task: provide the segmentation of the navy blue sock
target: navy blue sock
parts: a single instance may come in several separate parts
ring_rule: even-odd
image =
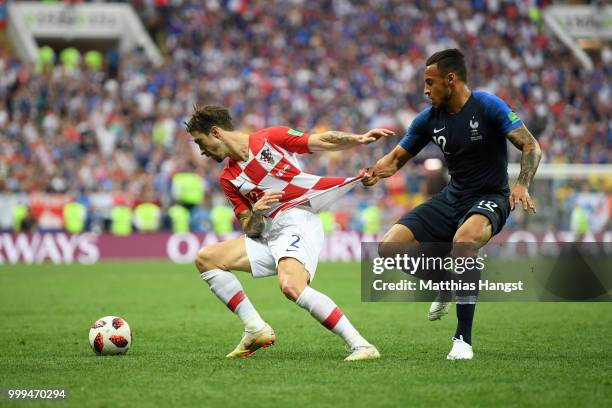
[[[463,336],[463,340],[467,343],[471,345],[472,343],[471,337],[472,327],[476,304],[474,303],[468,304],[464,304],[456,303],[457,329],[454,337],[459,339],[459,336]]]

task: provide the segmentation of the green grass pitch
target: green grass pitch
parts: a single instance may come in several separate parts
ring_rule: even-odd
[[[277,344],[244,360],[229,360],[224,357],[238,342],[243,332],[239,320],[211,294],[191,265],[175,265],[168,263],[114,263],[83,265],[0,266],[0,315],[1,319],[0,388],[67,388],[69,401],[58,406],[98,407],[171,406],[226,407],[327,406],[331,407],[468,406],[604,406],[612,400],[612,303],[481,303],[477,309],[474,332],[475,360],[464,362],[445,361],[454,329],[454,311],[439,323],[426,321],[426,303],[360,303],[359,264],[321,264],[313,286],[331,296],[366,338],[379,347],[383,356],[381,360],[351,363],[342,361],[346,354],[342,341],[313,320],[307,313],[283,297],[274,278],[254,280],[245,274],[239,274],[248,296],[277,333]],[[103,315],[120,315],[130,323],[134,334],[132,348],[126,356],[96,357],[88,345],[89,326]],[[55,406],[50,401],[41,406]]]

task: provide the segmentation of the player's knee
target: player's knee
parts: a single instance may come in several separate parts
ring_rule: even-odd
[[[465,256],[472,256],[477,253],[478,250],[481,245],[480,238],[476,232],[468,230],[459,230],[453,238],[453,243],[452,256],[456,257]]]
[[[419,244],[412,232],[408,228],[403,226],[399,227],[396,225],[387,232],[380,243],[379,242],[378,251],[379,255],[383,257],[392,257],[399,253],[403,253],[407,250],[411,249],[413,245]]]
[[[296,277],[284,272],[281,265],[279,269],[279,287],[281,291],[289,300],[296,301],[305,287],[306,283],[299,281]]]
[[[293,281],[283,281],[279,283],[281,292],[286,296],[289,300],[296,301],[300,295],[303,289]]]
[[[460,230],[454,235],[453,240],[453,244],[468,244],[475,243],[476,241],[476,234],[469,230]]]
[[[406,242],[387,241],[383,240],[383,241],[379,243],[378,250],[379,256],[384,257],[393,257],[397,254],[401,254],[417,250],[419,245],[418,241],[414,240]]]
[[[472,228],[462,229],[458,230],[453,238],[453,244],[459,243],[474,244],[483,245],[490,239],[491,235],[491,231],[490,227],[485,229],[479,228]]]
[[[378,248],[378,252],[379,256],[384,257],[391,257],[393,254],[393,247],[392,243],[386,242],[382,241],[384,242],[380,242]]]
[[[219,252],[216,245],[212,244],[214,245],[209,245],[202,248],[198,251],[195,261],[196,268],[200,273],[208,271],[217,268],[222,269],[219,260]]]
[[[303,264],[298,260],[290,258],[282,258],[278,264],[278,271],[279,285],[280,289],[285,296],[295,302],[309,282],[309,276]]]

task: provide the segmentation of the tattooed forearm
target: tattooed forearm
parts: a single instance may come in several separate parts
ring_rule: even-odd
[[[529,131],[524,124],[508,134],[508,138],[518,149],[522,151],[521,166],[521,170],[516,183],[529,187],[537,170],[541,155],[541,150],[537,141]]]
[[[347,133],[339,131],[329,131],[324,133],[321,137],[321,141],[335,145],[344,146],[354,144],[357,142],[354,134]]]
[[[238,218],[241,224],[246,235],[251,238],[255,238],[260,237],[265,227],[265,221],[263,213],[257,212],[246,211],[239,214]]]
[[[311,152],[318,151],[336,151],[348,149],[360,145],[366,145],[375,142],[385,136],[395,135],[393,131],[381,128],[379,129],[372,129],[363,134],[356,134],[332,130],[321,133],[312,134],[308,139],[308,146]]]
[[[517,182],[528,187],[529,187],[532,181],[537,169],[539,163],[540,157],[539,153],[534,150],[531,150],[527,152],[524,149],[521,161],[521,170],[517,180]]]
[[[249,219],[245,226],[245,232],[247,236],[253,238],[261,236],[265,226],[265,222],[264,217],[262,213],[253,213]]]

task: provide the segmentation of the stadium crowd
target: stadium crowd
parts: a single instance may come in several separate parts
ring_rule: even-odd
[[[427,56],[440,48],[458,47],[465,53],[469,66],[469,82],[473,88],[492,91],[508,102],[538,139],[544,152],[543,163],[610,163],[612,144],[612,53],[608,48],[594,58],[595,68],[591,73],[583,69],[567,48],[547,32],[541,20],[541,2],[525,1],[478,0],[455,2],[441,0],[406,2],[400,0],[330,1],[189,1],[155,2],[136,0],[137,10],[165,56],[162,64],[154,67],[140,50],[121,56],[117,64],[107,59],[103,70],[92,69],[83,62],[75,66],[56,62],[33,67],[21,63],[5,48],[0,58],[0,193],[58,192],[80,197],[94,220],[108,218],[112,204],[134,205],[152,201],[165,211],[177,200],[171,185],[175,173],[196,173],[203,179],[204,199],[197,207],[205,209],[223,202],[217,180],[221,165],[201,157],[183,127],[195,103],[229,106],[239,128],[249,131],[275,125],[287,125],[307,132],[328,129],[363,131],[377,126],[396,130],[397,136],[350,154],[332,153],[303,157],[304,169],[317,174],[354,175],[391,149],[415,115],[429,104],[422,94],[422,67]],[[383,214],[385,226],[440,187],[440,175],[423,167],[424,159],[442,156],[432,144],[404,171],[372,190],[356,189],[336,211],[342,228],[359,228],[359,211],[376,205],[387,209]],[[520,151],[510,148],[510,161],[518,161]]]

